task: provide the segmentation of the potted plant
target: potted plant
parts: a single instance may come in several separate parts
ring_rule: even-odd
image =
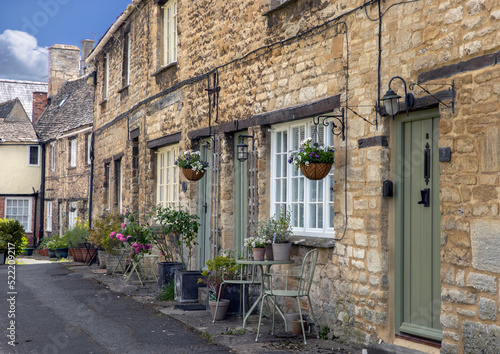
[[[271,243],[272,242],[268,239],[262,237],[256,236],[257,237],[253,237],[245,238],[244,242],[247,249],[252,249],[253,259],[256,261],[264,261],[264,257],[266,250],[266,245]]]
[[[213,320],[220,320],[224,319],[230,304],[230,300],[223,298],[226,293],[229,284],[223,284],[224,280],[234,279],[238,273],[238,267],[234,259],[229,252],[226,256],[220,255],[206,262],[207,267],[208,268],[201,273],[203,277],[198,279],[198,283],[206,284],[208,289],[208,300]],[[219,303],[217,307],[217,300],[219,300]]]
[[[54,235],[51,239],[47,241],[46,246],[48,250],[49,259],[50,258],[56,258],[55,250],[56,244],[56,239],[59,238],[59,235]]]
[[[0,245],[0,253],[4,253],[4,262],[10,255],[16,257],[22,253],[28,242],[25,236],[24,228],[20,222],[16,220],[12,219],[0,219],[0,238],[2,241]]]
[[[115,238],[121,241],[121,246],[129,249],[130,251],[127,258],[127,262],[136,261],[134,262],[139,262],[145,254],[151,254],[151,237],[154,232],[147,221],[141,221],[138,212],[126,212],[125,215],[126,220],[121,225],[121,231],[116,233],[112,232],[110,234],[110,238]]]
[[[197,245],[196,239],[199,227],[198,216],[189,214],[188,212],[181,209],[167,208],[162,210],[161,218],[162,232],[166,235],[170,235],[175,244],[179,254],[180,260],[182,264],[182,270],[177,269],[174,276],[175,282],[175,300],[179,302],[198,302],[198,280],[201,275],[201,271],[195,271],[191,270],[192,262],[192,255],[195,245]]]
[[[110,236],[111,233],[116,231],[121,229],[122,219],[121,215],[115,213],[113,214],[109,214],[102,218],[95,219],[88,240],[92,246],[105,250],[106,254],[106,266],[107,274],[111,275],[115,270],[122,273],[126,271],[123,266],[119,261],[121,255],[126,251],[121,248],[122,242],[115,237]]]
[[[88,221],[83,221],[78,218],[75,225],[72,229],[68,230],[64,236],[68,244],[69,249],[69,253],[73,258],[74,261],[81,262],[85,261],[87,255],[86,248],[83,243],[88,241],[89,234],[88,227]]]
[[[291,221],[291,215],[290,211],[286,212],[284,210],[280,210],[279,216],[273,218],[274,229],[273,242],[273,252],[274,260],[289,260],[291,251],[291,243],[289,242],[289,238],[292,234]]]
[[[158,287],[166,286],[174,280],[175,272],[177,270],[184,270],[182,261],[176,260],[174,256],[174,251],[178,246],[178,238],[176,241],[176,235],[171,228],[176,219],[176,214],[172,207],[168,206],[164,208],[159,206],[153,208],[152,214],[154,217],[156,222],[159,226],[151,236],[151,240],[154,246],[156,246],[162,258],[158,263]]]
[[[47,237],[43,237],[38,246],[38,251],[41,256],[45,256],[47,257],[49,256],[47,246],[47,242],[51,239]]]
[[[256,229],[256,236],[262,238],[266,240],[265,251],[265,260],[274,260],[273,255],[272,244],[275,231],[275,224],[272,218],[267,219],[263,220],[258,223]]]
[[[327,176],[330,171],[335,159],[334,151],[333,147],[326,146],[316,143],[312,143],[312,138],[307,138],[301,142],[301,146],[299,150],[295,152],[292,152],[288,162],[295,165],[297,169],[300,169],[306,178],[313,180],[320,180]]]
[[[184,175],[188,180],[192,181],[196,181],[201,179],[204,175],[209,166],[209,163],[201,160],[201,155],[199,151],[186,151],[175,161],[175,165],[180,167]]]
[[[56,258],[60,259],[63,258],[67,258],[68,256],[68,243],[64,236],[58,236],[54,241],[53,246],[53,250],[54,248]]]

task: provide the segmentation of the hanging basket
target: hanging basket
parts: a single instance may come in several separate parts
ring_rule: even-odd
[[[197,181],[201,179],[204,175],[206,171],[195,171],[191,169],[186,168],[182,168],[182,171],[184,175],[188,180],[193,181]]]
[[[301,170],[305,177],[311,180],[320,180],[326,177],[330,171],[332,166],[332,164],[324,163],[309,163],[308,165],[304,164],[299,165]]]

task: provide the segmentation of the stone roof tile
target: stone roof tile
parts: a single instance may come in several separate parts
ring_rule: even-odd
[[[87,84],[88,75],[78,79],[66,81],[56,95],[53,96],[50,104],[45,110],[34,126],[42,142],[56,138],[58,136],[82,126],[88,125],[93,123],[93,112],[94,90],[92,86]]]

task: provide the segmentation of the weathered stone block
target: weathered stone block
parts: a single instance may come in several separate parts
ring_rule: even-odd
[[[489,271],[500,273],[500,252],[498,252],[498,242],[500,234],[500,220],[485,219],[471,220],[471,238],[472,260],[472,265],[474,269]]]
[[[471,293],[472,292],[461,291],[454,289],[443,288],[441,293],[441,297],[443,301],[466,304],[475,304],[477,300],[477,294]]]
[[[483,274],[477,273],[470,273],[467,277],[467,286],[471,286],[480,291],[487,292],[494,294],[496,293],[497,283],[495,277]]]
[[[487,320],[492,320],[492,321],[496,320],[497,307],[494,301],[489,299],[484,298],[480,298],[479,305],[478,309],[479,311],[478,315],[480,319]]]
[[[452,328],[457,329],[458,327],[459,322],[458,321],[458,317],[455,315],[451,315],[441,314],[440,319],[441,326],[447,328]]]
[[[462,348],[464,353],[500,353],[500,327],[492,325],[488,326],[475,322],[465,321],[462,325]]]

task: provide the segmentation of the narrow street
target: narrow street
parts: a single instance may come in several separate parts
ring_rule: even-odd
[[[109,290],[106,286],[84,278],[80,274],[69,271],[64,263],[33,264],[15,265],[15,283],[8,281],[9,270],[7,265],[0,267],[0,291],[2,299],[0,307],[1,326],[4,330],[0,344],[0,353],[190,353],[229,352],[225,348],[209,343],[177,321],[127,297]],[[15,341],[10,337],[11,333],[15,335]],[[10,321],[15,321],[13,326]]]

